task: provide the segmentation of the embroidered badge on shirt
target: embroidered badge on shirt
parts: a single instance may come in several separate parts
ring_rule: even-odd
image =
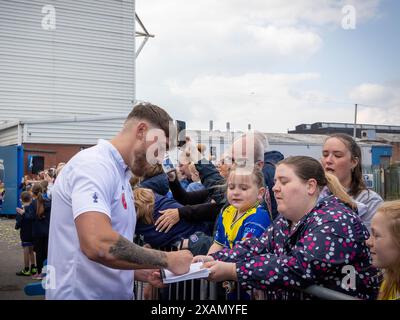
[[[125,196],[124,188],[122,186],[122,195],[121,199],[123,206],[126,211],[127,208],[127,204]]]
[[[93,197],[92,195],[93,201],[94,203],[98,203],[98,197],[96,192],[94,192]]]

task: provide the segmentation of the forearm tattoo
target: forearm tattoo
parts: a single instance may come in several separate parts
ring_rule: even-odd
[[[114,245],[110,247],[109,253],[118,259],[133,263],[140,265],[147,265],[152,266],[156,268],[167,268],[167,257],[165,252],[150,249],[146,249],[135,244],[123,237],[121,235],[118,240]]]

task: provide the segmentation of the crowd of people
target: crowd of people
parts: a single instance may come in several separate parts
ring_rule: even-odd
[[[44,276],[42,271],[47,255],[51,208],[51,192],[57,175],[61,170],[65,163],[59,163],[56,168],[50,168],[46,170],[38,172],[38,174],[30,176],[26,175],[23,179],[20,186],[21,190],[20,201],[21,207],[16,208],[16,222],[15,229],[20,231],[21,245],[23,249],[24,266],[20,271],[16,272],[16,276],[31,276],[35,280],[42,280]]]
[[[335,134],[325,139],[320,160],[305,156],[284,157],[279,151],[269,150],[268,138],[260,132],[248,132],[235,140],[215,163],[208,158],[205,146],[194,144],[189,138],[179,152],[177,165],[166,170],[159,156],[148,152],[154,144],[175,137],[168,124],[172,119],[163,109],[148,103],[137,104],[128,117],[121,132],[110,141],[101,140],[98,144],[77,154],[59,172],[44,172],[42,181],[29,188],[30,183],[25,183],[25,190],[21,196],[23,207],[18,209],[17,222],[21,229],[25,266],[21,273],[40,273],[48,249],[48,264],[54,267],[57,286],[46,290],[46,299],[133,299],[133,280],[148,282],[150,287],[163,288],[159,268],[166,268],[177,274],[188,272],[191,263],[201,261],[210,271],[209,280],[219,282],[226,292],[226,299],[232,299],[232,290],[239,285],[241,299],[262,299],[299,299],[302,291],[310,285],[318,285],[362,299],[400,299],[400,200],[386,202],[375,192],[367,188],[363,180],[361,150],[354,138],[344,134]],[[155,130],[163,139],[153,139]],[[145,242],[144,246],[135,243],[135,238]]]

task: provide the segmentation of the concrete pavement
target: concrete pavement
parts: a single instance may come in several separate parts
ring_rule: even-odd
[[[31,279],[31,277],[16,276],[15,273],[23,268],[23,256],[22,249],[20,244],[19,231],[14,229],[15,223],[15,219],[11,219],[0,217],[0,300],[41,300],[45,297],[33,296],[34,297],[26,296],[23,290],[25,285],[36,281]]]

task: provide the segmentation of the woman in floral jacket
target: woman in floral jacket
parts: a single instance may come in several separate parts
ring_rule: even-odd
[[[376,279],[376,270],[371,265],[371,259],[369,250],[365,243],[369,236],[367,229],[353,209],[356,210],[354,203],[334,176],[326,174],[318,161],[310,157],[299,156],[287,158],[278,164],[275,176],[276,183],[273,189],[281,216],[279,216],[261,238],[252,238],[239,243],[231,249],[225,249],[206,257],[195,257],[193,261],[206,260],[205,267],[211,268],[209,279],[214,281],[235,280],[244,288],[263,290],[269,299],[281,299],[300,298],[300,290],[315,284],[364,299],[375,299],[379,286]],[[318,201],[319,194],[324,186],[328,186],[333,194]]]

